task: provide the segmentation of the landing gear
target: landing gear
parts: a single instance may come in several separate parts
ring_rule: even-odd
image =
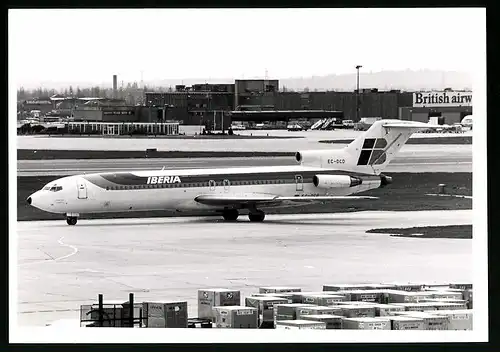
[[[66,220],[68,225],[76,225],[77,221],[78,218],[73,216],[68,216]]]
[[[262,222],[265,218],[265,213],[262,211],[255,211],[257,212],[253,212],[249,213],[249,220],[252,222]]]
[[[239,213],[237,209],[225,209],[223,213],[223,217],[225,221],[236,221],[239,215]]]

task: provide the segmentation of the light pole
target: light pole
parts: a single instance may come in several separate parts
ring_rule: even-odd
[[[357,72],[357,82],[356,99],[356,122],[359,122],[359,109],[360,111],[359,102],[359,69],[362,68],[362,65],[358,65],[356,66]]]

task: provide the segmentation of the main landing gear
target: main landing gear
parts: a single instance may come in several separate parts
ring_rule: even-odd
[[[223,217],[225,221],[236,221],[239,215],[239,213],[237,209],[225,209],[223,213]],[[265,218],[265,213],[262,211],[258,210],[254,210],[249,213],[248,217],[251,222],[262,222]]]
[[[223,217],[225,221],[236,221],[239,215],[239,213],[237,209],[225,209],[223,213]]]
[[[252,222],[260,222],[264,221],[265,217],[265,213],[262,211],[257,211],[249,213],[249,220]]]
[[[68,225],[75,225],[77,224],[78,216],[77,214],[67,214],[67,216],[66,220]]]

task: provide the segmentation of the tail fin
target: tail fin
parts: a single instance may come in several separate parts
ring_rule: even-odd
[[[412,134],[420,130],[425,130],[432,126],[426,123],[398,120],[380,120],[375,122],[366,132],[359,136],[346,147],[344,151],[352,160],[351,166],[359,171],[378,175],[390,162],[401,148],[408,140]]]

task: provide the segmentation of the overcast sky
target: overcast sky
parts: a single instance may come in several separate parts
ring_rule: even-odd
[[[485,53],[475,50],[479,40],[485,40],[485,9],[305,9],[179,10],[175,9],[87,10],[9,10],[9,63],[16,85],[35,86],[52,81],[101,83],[111,81],[112,74],[118,74],[119,80],[140,82],[142,69],[144,80],[194,78],[241,78],[264,77],[267,68],[269,78],[279,78],[348,73],[355,72],[354,66],[360,63],[365,71],[431,69],[471,71],[478,62],[485,60]]]

